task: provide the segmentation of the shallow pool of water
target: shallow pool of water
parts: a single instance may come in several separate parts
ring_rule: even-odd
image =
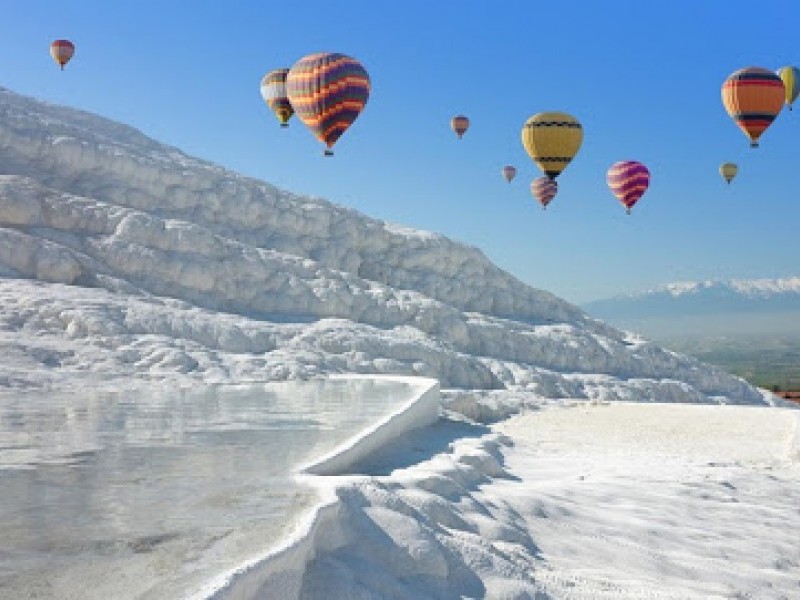
[[[163,388],[114,393],[53,394],[31,393],[0,397],[0,598],[179,598],[202,585],[212,575],[226,571],[280,543],[319,500],[313,490],[298,483],[291,475],[298,465],[328,453],[411,399],[414,387],[398,381],[332,379],[301,382],[213,386],[169,390]]]

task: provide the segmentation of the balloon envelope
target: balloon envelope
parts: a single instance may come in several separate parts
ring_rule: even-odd
[[[531,193],[541,205],[544,210],[557,194],[558,186],[556,181],[547,177],[539,177],[531,182]]]
[[[536,114],[528,119],[522,128],[521,137],[523,146],[531,158],[548,177],[555,179],[571,161],[577,153],[582,143],[583,135],[582,126],[575,117],[562,112],[545,112]]]
[[[289,101],[286,91],[286,79],[289,72],[288,68],[281,68],[269,72],[261,79],[260,90],[263,99],[269,107],[275,114],[282,126],[288,126],[288,121],[294,113],[294,109]]]
[[[635,161],[620,161],[612,165],[607,172],[607,183],[613,193],[626,208],[628,213],[649,187],[650,175],[649,171],[642,163]]]
[[[502,170],[502,174],[506,181],[509,182],[515,177],[517,171],[515,167],[510,165],[505,165]]]
[[[785,100],[785,87],[780,77],[773,72],[759,67],[748,67],[735,72],[726,79],[721,88],[722,102],[727,112],[739,127],[751,141],[751,147],[757,147],[759,138],[771,124],[779,113]]]
[[[800,69],[792,66],[786,66],[779,69],[776,74],[780,77],[784,84],[785,92],[785,103],[791,111],[792,105],[800,93]]]
[[[738,171],[738,167],[735,163],[726,162],[721,165],[719,169],[721,175],[729,184],[736,175]]]
[[[339,53],[317,53],[303,57],[292,66],[287,76],[286,83],[287,96],[298,117],[327,148],[325,155],[332,155],[331,148],[357,118],[366,104],[370,93],[370,78],[364,67],[355,59]]]
[[[450,124],[452,129],[460,139],[469,127],[470,122],[468,117],[461,115],[457,115],[452,118]]]
[[[64,67],[74,54],[75,48],[73,43],[68,40],[54,40],[50,46],[50,55],[61,68],[63,70]]]

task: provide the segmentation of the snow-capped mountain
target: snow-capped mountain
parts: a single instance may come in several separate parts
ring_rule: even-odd
[[[697,306],[706,299],[717,301],[724,299],[744,305],[754,301],[760,302],[766,300],[774,306],[778,303],[784,302],[793,306],[800,306],[800,276],[776,279],[735,279],[724,281],[713,280],[674,282],[639,292],[621,295],[608,299],[602,299],[585,304],[584,307],[591,308],[611,303],[636,302],[642,305],[664,299],[692,303]]]
[[[589,314],[619,326],[635,329],[649,335],[659,335],[662,331],[682,335],[694,334],[735,332],[744,328],[748,333],[800,331],[800,276],[777,279],[766,279],[683,282],[671,283],[649,290],[586,303],[582,306]],[[681,319],[686,321],[685,331],[676,326]]]
[[[1,386],[60,385],[81,375],[111,381],[119,373],[212,380],[301,378],[329,372],[416,374],[439,378],[445,388],[530,390],[544,396],[702,402],[762,403],[763,395],[739,378],[611,328],[549,293],[532,288],[492,264],[479,250],[430,233],[388,224],[323,200],[295,195],[163,146],[130,128],[84,112],[44,103],[0,89],[0,316]]]

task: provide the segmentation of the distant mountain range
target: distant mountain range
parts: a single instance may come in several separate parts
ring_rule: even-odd
[[[800,276],[779,279],[766,279],[682,282],[671,283],[649,290],[586,303],[582,306],[590,315],[627,329],[632,329],[656,338],[694,336],[710,334],[745,333],[800,332]]]

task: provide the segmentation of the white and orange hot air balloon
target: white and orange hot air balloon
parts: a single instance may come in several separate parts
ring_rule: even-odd
[[[74,44],[68,40],[60,39],[52,42],[50,46],[50,54],[55,61],[61,68],[63,70],[65,65],[67,64],[74,54],[75,48]]]

